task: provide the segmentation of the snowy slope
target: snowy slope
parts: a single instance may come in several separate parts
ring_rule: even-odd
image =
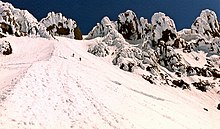
[[[89,45],[96,44],[98,38],[91,40],[79,41],[71,39],[56,37],[59,40],[49,40],[41,38],[32,38],[26,37],[18,38],[9,36],[0,40],[6,40],[10,42],[13,49],[13,54],[6,56],[0,55],[0,129],[15,129],[20,128],[37,129],[41,128],[50,129],[54,129],[85,128],[83,129],[96,128],[103,129],[103,128],[152,129],[165,129],[169,128],[184,129],[219,129],[220,113],[216,107],[220,100],[220,96],[216,93],[215,89],[205,92],[197,91],[193,86],[191,90],[183,90],[164,85],[154,85],[145,80],[141,76],[141,71],[137,69],[132,73],[124,71],[113,65],[109,56],[103,58],[97,57],[87,52]],[[190,57],[185,56],[186,61],[190,61]],[[186,78],[189,79],[198,79],[198,77]]]

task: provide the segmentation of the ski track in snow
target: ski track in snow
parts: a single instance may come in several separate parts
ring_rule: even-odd
[[[143,79],[137,80],[140,77],[121,70],[111,65],[111,67],[103,60],[88,53],[86,53],[87,49],[85,45],[87,41],[82,42],[63,38],[59,38],[60,41],[38,41],[43,43],[48,42],[50,43],[42,47],[37,53],[33,52],[30,57],[25,54],[22,60],[15,59],[18,57],[12,57],[1,64],[1,70],[8,68],[9,71],[15,69],[16,75],[9,79],[11,84],[1,83],[5,86],[1,88],[0,105],[0,129],[33,128],[53,129],[70,128],[78,129],[81,128],[87,129],[88,128],[100,129],[109,128],[128,128],[126,129],[134,128],[138,129],[145,128],[157,129],[168,128],[176,128],[180,129],[199,128],[205,129],[209,128],[218,129],[219,113],[215,111],[205,112],[203,109],[199,110],[200,106],[206,106],[203,102],[192,106],[193,102],[197,100],[196,97],[191,100],[185,96],[181,97],[183,90],[152,85]],[[26,41],[24,37],[21,41]],[[47,51],[45,55],[41,54]],[[71,56],[74,51],[74,57]],[[82,58],[81,62],[78,58]],[[99,59],[99,62],[94,61]],[[35,57],[33,53],[37,54]],[[212,102],[217,100],[212,100]]]

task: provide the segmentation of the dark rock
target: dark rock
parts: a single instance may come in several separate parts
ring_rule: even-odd
[[[188,84],[181,79],[182,80],[173,80],[173,84],[183,89],[184,90],[185,89],[189,89],[190,88],[189,84]]]
[[[214,87],[212,82],[211,84],[208,80],[204,81],[200,80],[199,82],[195,82],[191,84],[194,85],[197,89],[203,91],[201,92],[206,92],[208,90],[208,86],[209,87],[213,88]]]
[[[13,34],[13,31],[11,25],[7,24],[3,22],[1,23],[0,24],[0,28],[1,28],[3,33],[8,34],[6,33],[10,34]]]
[[[154,84],[153,78],[152,75],[148,76],[147,76],[143,74],[142,77],[143,78],[148,81],[152,84]]]
[[[74,37],[75,35],[74,39],[78,40],[82,40],[83,39],[82,34],[79,27],[77,26],[74,30]]]
[[[118,32],[122,34],[125,39],[132,40],[136,40],[141,39],[141,31],[139,30],[140,26],[140,22],[137,17],[135,13],[133,11],[129,10],[123,13],[119,14],[117,23],[118,25]],[[130,19],[131,18],[133,19]]]
[[[171,32],[171,30],[166,29],[166,30],[162,32],[162,38],[158,40],[160,41],[161,40],[165,42],[168,42],[170,38],[171,39],[173,40],[177,37],[176,34]]]
[[[7,41],[3,41],[1,45],[0,43],[0,53],[4,54],[2,55],[7,55],[12,54],[12,48],[9,42]]]
[[[217,109],[220,110],[220,104],[218,104]]]
[[[206,111],[208,111],[208,109],[204,108],[202,108]]]

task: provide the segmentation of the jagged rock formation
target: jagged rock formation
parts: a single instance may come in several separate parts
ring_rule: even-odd
[[[46,29],[51,35],[56,36],[65,36],[69,38],[79,39],[80,40],[82,39],[82,35],[80,31],[78,25],[77,27],[76,21],[72,20],[73,19],[68,19],[60,13],[57,13],[51,12],[49,13],[48,13],[47,17],[42,19],[40,22],[41,23],[46,27]]]
[[[7,41],[2,41],[2,43],[0,45],[0,54],[7,55],[12,54],[12,48],[9,42]]]
[[[217,109],[220,110],[220,104],[218,104]]]
[[[217,37],[220,37],[220,32],[219,23],[216,15],[215,12],[207,9],[201,12],[200,16],[196,18],[196,19],[192,25],[191,27],[192,31],[192,33],[199,34],[209,40],[209,39]]]
[[[153,46],[157,45],[161,40],[165,42],[166,45],[172,45],[177,36],[177,33],[175,25],[173,20],[171,19],[163,13],[159,12],[160,13],[156,13],[152,16],[151,21],[153,27],[152,32],[152,39],[151,39],[153,42]]]
[[[97,56],[104,57],[108,56],[108,57],[112,58],[112,63],[122,69],[126,71],[132,72],[136,69],[142,69],[151,73],[151,75],[142,75],[143,78],[153,84],[155,84],[159,79],[161,83],[175,87],[179,87],[183,89],[190,89],[190,86],[195,86],[198,90],[205,91],[210,89],[206,87],[213,87],[214,84],[203,83],[203,81],[190,84],[186,83],[183,79],[175,79],[161,70],[161,67],[165,67],[169,71],[174,73],[177,78],[186,76],[190,77],[195,76],[199,76],[219,78],[220,74],[219,69],[217,69],[219,62],[216,61],[219,60],[211,55],[219,55],[219,49],[220,39],[218,36],[219,30],[219,25],[215,13],[209,10],[204,10],[194,23],[191,29],[185,29],[179,32],[177,32],[174,21],[163,13],[156,13],[152,16],[151,23],[148,23],[147,19],[142,18],[138,19],[134,12],[129,10],[124,13],[119,14],[118,21],[114,22],[107,17],[104,17],[101,22],[97,24],[89,34],[87,38],[89,39],[98,37],[102,37],[97,44],[89,47],[88,53],[89,52]],[[199,67],[191,66],[184,58],[182,54],[186,53],[204,51],[207,55],[207,66]],[[138,46],[140,47],[135,47],[128,43],[129,40],[136,41],[140,39],[144,42]],[[205,28],[206,24],[209,25],[209,29]],[[207,32],[203,34],[203,30],[207,30]],[[194,60],[199,61],[198,57]],[[182,49],[182,53],[178,51]]]
[[[0,1],[0,32],[7,34],[10,34],[18,36],[24,36],[30,34],[36,34],[38,30],[38,22],[36,18],[26,10],[22,10],[14,8],[10,3],[5,3]]]
[[[103,37],[107,35],[111,29],[115,29],[115,24],[111,21],[110,20],[108,17],[104,17],[101,21],[101,23],[97,23],[97,25],[91,30],[86,38],[87,39],[92,39],[98,37]]]
[[[134,12],[130,10],[127,10],[127,11],[118,15],[118,20],[116,21],[111,21],[108,17],[104,17],[101,21],[101,23],[97,23],[97,24],[89,33],[87,37],[87,39],[90,39],[98,37],[104,37],[109,31],[109,30],[113,28],[117,30],[126,40],[135,41],[142,39],[143,40],[151,29],[151,25],[148,22],[146,18],[145,20],[142,16],[139,20],[138,18]]]
[[[82,35],[80,30],[75,21],[71,19],[67,19],[59,13],[55,14],[54,12],[48,14],[47,18],[42,19],[39,23],[36,18],[26,10],[21,10],[13,7],[13,5],[9,3],[5,3],[0,1],[0,34],[1,32],[0,37],[4,37],[4,34],[8,34],[17,36],[21,36],[34,35],[46,38],[51,38],[51,34],[53,36],[58,36],[62,35],[71,38],[78,39],[82,39]]]
[[[125,39],[132,40],[137,40],[142,38],[140,22],[137,17],[135,13],[133,11],[129,10],[126,11],[126,12],[119,14],[117,22],[117,28],[118,32],[122,34]]]
[[[216,15],[215,12],[207,9],[202,11],[199,17],[197,17],[193,24],[192,23],[191,29],[185,29],[179,32],[179,36],[184,39],[187,43],[187,44],[189,44],[185,46],[189,48],[184,48],[190,50],[188,51],[189,53],[192,49],[196,51],[197,51],[201,50],[209,54],[207,55],[209,56],[214,54],[218,54],[219,56],[220,50],[220,32],[219,23]],[[191,50],[188,49],[190,48]]]

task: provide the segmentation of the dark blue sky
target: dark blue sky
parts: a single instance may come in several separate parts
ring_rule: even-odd
[[[138,17],[142,16],[150,20],[151,16],[156,12],[160,11],[171,17],[175,22],[177,29],[179,30],[183,28],[189,28],[195,19],[200,14],[201,10],[207,8],[212,10],[216,12],[218,17],[220,14],[220,0],[2,0],[12,3],[15,7],[28,10],[31,13],[39,20],[44,17],[46,17],[48,12],[52,11],[56,12],[60,12],[68,18],[72,18],[72,19],[76,20],[81,30],[86,35],[92,28],[98,22],[105,16],[109,16],[111,20],[117,20],[118,14],[127,10],[130,9],[134,11]]]

